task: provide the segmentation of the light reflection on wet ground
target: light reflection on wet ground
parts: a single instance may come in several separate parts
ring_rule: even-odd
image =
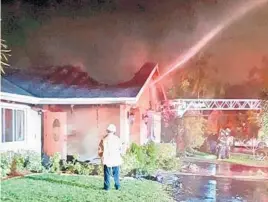
[[[268,181],[247,181],[237,180],[218,178],[209,177],[191,176],[182,176],[180,177],[182,184],[182,189],[175,194],[176,201],[199,202],[268,202]]]
[[[249,176],[256,174],[258,171],[267,172],[268,170],[267,168],[261,169],[238,165],[226,164],[217,165],[209,163],[196,163],[200,169],[197,173],[203,173],[213,175],[224,175],[229,177],[223,178],[210,177],[194,176],[180,176],[182,184],[182,189],[177,191],[175,194],[175,198],[179,201],[196,202],[262,202],[268,202],[268,181],[260,180],[257,181],[251,180],[244,181],[230,178],[232,176],[246,175]]]
[[[268,176],[268,167],[266,168],[264,167],[260,168],[235,164],[226,163],[218,164],[202,162],[195,162],[194,164],[198,166],[199,170],[198,173],[202,173],[206,175],[216,175],[235,176],[233,175],[239,176],[243,175],[244,176],[250,176],[259,174],[263,174],[263,176]]]

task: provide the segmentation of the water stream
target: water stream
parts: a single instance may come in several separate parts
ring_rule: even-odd
[[[220,23],[213,29],[202,38],[194,45],[184,54],[180,56],[176,62],[169,67],[167,71],[156,79],[152,85],[161,80],[176,69],[180,68],[186,63],[202,49],[214,38],[227,27],[235,21],[242,17],[247,13],[257,7],[263,5],[263,4],[268,2],[268,0],[253,0],[246,2],[244,5],[240,5],[237,9],[238,10],[234,10],[232,15],[230,15]]]

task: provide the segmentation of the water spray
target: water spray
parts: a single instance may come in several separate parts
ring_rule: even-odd
[[[264,4],[268,2],[268,0],[251,0],[248,5],[242,6],[234,14],[228,17],[228,19],[222,22],[207,34],[184,54],[172,65],[168,68],[169,70],[162,75],[157,78],[152,84],[153,85],[161,80],[166,76],[178,68],[180,68],[194,56],[203,48],[216,36],[226,27],[243,16],[251,10]]]

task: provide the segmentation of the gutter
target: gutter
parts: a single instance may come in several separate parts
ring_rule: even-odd
[[[83,105],[88,104],[121,104],[119,103],[126,104],[135,104],[136,102],[136,97],[134,98],[125,97],[113,98],[41,98],[23,95],[12,94],[10,93],[1,92],[0,95],[2,100],[4,100],[22,103],[33,104],[38,105],[38,104],[42,105],[55,104],[65,104],[63,105],[79,104]]]
[[[16,102],[30,104],[36,104],[34,105],[38,104],[38,98],[32,96],[20,95],[9,93],[1,92],[0,95],[1,100],[4,100]]]

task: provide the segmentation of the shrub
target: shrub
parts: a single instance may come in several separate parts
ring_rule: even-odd
[[[66,171],[68,173],[78,174],[85,175],[89,175],[93,174],[94,169],[94,165],[91,164],[78,162],[78,155],[74,155],[72,161],[68,162],[68,163],[64,161],[63,163],[62,170]]]
[[[61,157],[60,153],[55,153],[50,159],[49,161],[50,167],[49,171],[53,173],[57,173],[61,171],[61,168],[60,163]]]
[[[128,176],[133,175],[133,172],[134,170],[139,168],[139,162],[135,154],[134,154],[130,152],[127,152],[129,153],[125,153],[127,154],[123,156],[123,163],[121,167],[121,173],[123,176],[127,176],[128,174]]]
[[[90,164],[80,164],[82,165],[81,168],[80,173],[77,174],[86,175],[91,175],[92,174],[94,170],[94,166]]]
[[[121,168],[122,175],[146,175],[150,174],[154,172],[158,169],[169,170],[175,170],[179,167],[178,160],[176,157],[176,149],[175,145],[169,144],[156,144],[151,142],[143,146],[139,146],[133,143],[130,148],[127,152],[123,158],[124,162]]]
[[[72,161],[69,162],[63,161],[63,166],[62,164],[61,170],[63,170],[67,172],[68,173],[79,173],[81,168],[81,166],[79,162],[77,161],[78,157],[78,155],[74,155]]]
[[[25,168],[30,171],[35,172],[41,172],[43,169],[41,162],[41,155],[38,153],[31,151],[27,151],[25,161]]]
[[[10,173],[11,169],[11,165],[13,157],[13,152],[5,152],[1,153],[1,177],[5,177],[6,176]]]
[[[4,152],[1,153],[1,177],[4,177],[10,174],[18,173],[25,170],[36,172],[39,172],[43,170],[42,168],[41,161],[41,156],[39,153],[32,151],[25,150],[21,150],[17,152],[10,151]]]
[[[172,158],[176,156],[176,145],[171,143],[160,143],[162,144],[157,144],[158,156],[158,158]]]
[[[177,170],[179,167],[179,161],[176,157],[176,146],[173,144],[158,144],[157,147],[157,168],[169,171],[167,170]]]
[[[186,133],[183,137],[186,149],[200,148],[201,146],[204,142],[205,138],[204,133],[205,135],[206,124],[206,120],[202,117],[196,116],[198,117],[194,117],[190,116],[192,117],[185,117],[183,122]]]
[[[100,175],[98,176],[103,176],[104,174],[103,165],[95,165],[94,168],[93,174]]]
[[[138,145],[134,143],[132,144],[131,145],[130,150],[129,152],[134,155],[135,155],[135,156],[140,164],[142,165],[145,164],[146,158],[146,152],[144,148],[145,147],[139,146]]]
[[[138,145],[133,143],[131,146],[130,150],[130,154],[133,154],[137,159],[137,164],[133,171],[135,174],[142,175],[146,175],[156,170],[157,167],[156,164],[157,149],[155,144],[152,142],[149,143],[143,146],[138,146]]]
[[[10,171],[11,173],[15,173],[23,171],[25,167],[25,158],[22,153],[15,153],[12,160]]]

